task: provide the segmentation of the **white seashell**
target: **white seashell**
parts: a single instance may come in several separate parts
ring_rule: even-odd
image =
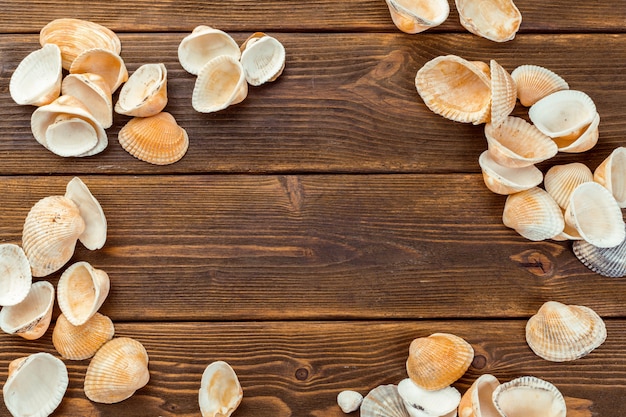
[[[286,56],[284,46],[275,38],[265,34],[257,32],[248,38],[241,47],[241,55],[240,59],[244,72],[246,80],[250,85],[257,86],[276,80],[283,72],[285,65]]]
[[[244,100],[248,92],[248,84],[245,78],[243,67],[239,61],[227,55],[221,55],[207,62],[201,69],[196,80],[192,96],[192,107],[197,111],[203,113],[217,112],[230,106],[239,103]]]
[[[506,200],[502,216],[504,225],[517,231],[521,236],[533,241],[539,241],[552,238],[558,235],[563,231],[565,224],[563,214],[559,206],[547,192],[537,186],[508,196]]]
[[[592,148],[597,144],[599,137],[599,129],[600,117],[598,113],[596,113],[592,121],[588,126],[584,127],[578,136],[574,135],[557,138],[553,138],[560,152],[571,153],[579,153],[584,152]]]
[[[621,277],[626,276],[626,240],[614,247],[608,248],[601,248],[593,245],[583,240],[579,240],[573,243],[573,251],[577,258],[586,266],[594,272],[607,277]]]
[[[450,10],[447,0],[428,0],[424,1],[416,0],[386,0],[387,5],[393,22],[400,31],[411,34],[419,33],[443,23],[448,17]]]
[[[479,162],[482,172],[484,181],[488,189],[497,194],[507,195],[532,188],[540,184],[543,179],[543,173],[534,165],[518,168],[513,168],[500,165],[493,159],[488,151],[484,151],[479,158]]]
[[[360,409],[360,417],[410,417],[410,416],[399,393],[396,385],[390,384],[388,385],[381,385],[373,389],[366,395],[361,404]]]
[[[194,75],[198,75],[203,66],[212,59],[224,55],[229,56],[236,60],[240,60],[241,51],[235,40],[228,34],[220,30],[207,26],[201,25],[198,26],[180,42],[178,49],[178,58],[181,65],[186,71]]]
[[[529,118],[540,131],[551,138],[563,141],[579,137],[593,121],[597,113],[595,104],[591,98],[584,92],[576,90],[562,90],[550,94],[538,101],[529,108]]]
[[[208,365],[205,369],[202,376],[199,392],[199,406],[203,417],[229,417],[237,408],[241,402],[243,397],[243,391],[239,381],[235,372],[229,364],[223,361],[215,361]]]
[[[108,275],[104,271],[95,268],[85,261],[81,261],[75,263],[66,269],[61,276],[57,285],[57,297],[59,306],[62,312],[70,323],[76,326],[82,325],[93,316],[104,302],[110,290],[110,281]]]
[[[32,277],[30,265],[23,249],[16,244],[0,244],[0,306],[12,306],[17,304],[25,299],[31,287]]]
[[[63,358],[74,360],[82,360],[90,358],[107,342],[113,338],[114,334],[114,325],[110,318],[99,313],[95,313],[88,321],[81,325],[75,326],[68,321],[64,314],[60,314],[57,319],[52,335],[52,341],[55,348]]]
[[[62,75],[61,56],[61,52],[58,46],[52,44],[48,44],[37,50],[32,52],[23,59],[12,74],[9,84],[10,95],[15,102],[20,105],[31,105],[40,106],[50,103],[60,95]]]
[[[511,76],[515,81],[517,88],[517,93],[519,100],[522,105],[527,107],[531,106],[541,99],[557,91],[570,89],[568,83],[558,75],[552,71],[543,67],[535,65],[521,65],[513,70]]]
[[[88,110],[104,129],[111,127],[113,120],[112,114],[113,110],[112,100],[110,88],[105,79],[98,74],[90,73],[83,73],[81,74],[69,74],[63,79],[62,86],[62,94],[75,97],[83,103]]]
[[[519,10],[515,5],[512,0],[455,0],[456,7],[460,18],[460,22],[465,29],[474,34],[485,38],[495,42],[503,42],[512,40],[519,29],[522,20],[522,16]]]
[[[460,417],[502,417],[496,409],[492,397],[495,390],[500,384],[497,378],[490,374],[484,374],[477,378],[467,391],[463,395],[459,404],[458,413]]]
[[[97,74],[105,80],[111,93],[115,92],[120,85],[128,80],[128,72],[124,62],[120,55],[107,49],[95,48],[84,51],[74,59],[69,69],[70,74],[92,73]]]
[[[412,417],[435,416],[440,417],[444,416],[449,417],[454,412],[453,416],[456,416],[456,411],[461,399],[461,395],[457,389],[451,386],[436,390],[427,390],[422,388],[417,385],[409,378],[404,378],[398,385],[398,393],[403,400],[408,412]]]
[[[47,330],[51,321],[54,302],[54,287],[48,281],[39,281],[32,284],[29,292],[25,299],[16,305],[3,307],[0,311],[0,327],[5,333],[12,334],[16,334],[28,340],[32,340],[40,338]]]
[[[497,410],[502,416],[511,417],[566,417],[566,406],[564,398],[558,389],[553,384],[532,376],[523,376],[502,384],[495,389],[493,395],[493,400]]]
[[[147,117],[155,115],[162,111],[167,104],[167,70],[164,64],[145,64],[139,67],[128,79],[122,87],[120,91],[118,100],[115,106],[115,112],[125,115],[137,117]]]
[[[589,182],[593,181],[593,175],[590,169],[582,163],[577,162],[563,165],[553,165],[546,173],[544,179],[544,188],[554,199],[562,209],[566,209],[569,204],[570,197],[575,188],[579,185],[585,182]]]
[[[509,73],[493,59],[490,62],[491,88],[492,97],[491,102],[491,114],[490,123],[497,126],[501,123],[511,114],[515,107],[517,99],[517,88],[515,82]]]
[[[337,402],[339,406],[344,413],[350,413],[358,410],[363,400],[363,396],[359,393],[355,391],[349,390],[344,390],[339,393],[337,397]]]
[[[620,208],[626,207],[626,147],[619,147],[614,149],[610,155],[595,169],[593,176],[594,180],[605,187],[612,193]]]
[[[73,201],[78,208],[81,216],[85,223],[85,230],[78,238],[85,247],[90,250],[94,250],[102,248],[105,243],[107,235],[107,223],[105,215],[99,203],[92,194],[88,188],[80,178],[76,177],[69,181],[66,187],[65,197]]]

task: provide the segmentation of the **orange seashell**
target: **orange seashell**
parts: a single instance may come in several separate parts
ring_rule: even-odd
[[[95,313],[88,321],[81,325],[75,326],[68,321],[64,314],[59,315],[52,333],[52,341],[55,348],[63,358],[74,360],[82,360],[90,358],[107,342],[113,338],[114,332],[114,325],[110,318],[99,313]]]

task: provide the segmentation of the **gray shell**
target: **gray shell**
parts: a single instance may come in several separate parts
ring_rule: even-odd
[[[402,399],[398,393],[397,386],[392,384],[387,385],[381,385],[371,390],[364,399],[360,408],[360,417],[411,417],[406,409]]]
[[[593,271],[601,275],[608,277],[621,277],[626,276],[626,240],[614,247],[608,248],[599,248],[583,240],[578,240],[573,243],[573,251],[577,258],[586,266]]]

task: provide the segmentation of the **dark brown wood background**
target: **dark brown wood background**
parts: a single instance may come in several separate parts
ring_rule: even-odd
[[[560,155],[539,166],[545,172],[551,165],[579,161],[593,169],[615,148],[626,144],[626,2],[517,0],[524,21],[514,41],[498,44],[471,34],[461,27],[453,2],[446,23],[422,34],[408,35],[396,30],[384,0],[318,1],[58,1],[33,2],[3,1],[0,21],[0,242],[20,244],[23,220],[34,203],[44,196],[63,194],[67,182],[76,174],[87,184],[106,212],[110,232],[104,249],[90,252],[79,244],[72,261],[85,260],[110,274],[111,293],[100,311],[113,319],[117,335],[133,337],[143,343],[150,356],[151,382],[129,399],[115,406],[91,403],[81,389],[88,361],[66,361],[70,374],[69,391],[54,416],[199,416],[197,394],[203,369],[213,360],[226,360],[235,368],[244,389],[244,400],[234,416],[277,417],[342,416],[335,395],[348,388],[365,394],[380,384],[396,383],[406,376],[404,365],[411,340],[437,332],[450,332],[465,338],[476,350],[475,362],[455,385],[462,393],[480,374],[491,373],[503,381],[530,374],[554,383],[567,399],[569,417],[614,416],[626,414],[626,278],[610,279],[592,273],[573,256],[570,242],[529,242],[500,223],[505,197],[490,193],[484,185],[476,159],[486,147],[482,127],[452,122],[429,112],[414,89],[414,75],[423,64],[438,55],[455,54],[471,60],[496,60],[509,71],[522,64],[544,65],[593,98],[601,115],[600,140],[595,149],[578,155]],[[163,62],[168,69],[168,110],[188,132],[191,141],[187,156],[173,165],[157,167],[135,159],[118,146],[117,132],[130,118],[115,114],[105,152],[83,159],[57,157],[39,145],[30,132],[31,107],[15,105],[8,92],[9,77],[24,56],[39,47],[38,32],[49,20],[73,16],[102,24],[120,34],[123,57],[130,72],[145,63]],[[177,59],[177,44],[200,23],[227,31],[240,43],[254,31],[264,31],[280,40],[288,51],[285,73],[274,83],[252,88],[243,103],[214,114],[197,114],[190,105],[195,76],[184,72]],[[590,306],[607,321],[608,341],[585,358],[565,363],[552,363],[535,356],[525,343],[524,328],[527,319],[547,300]],[[35,342],[0,334],[0,385],[5,381],[10,360],[42,350],[55,354],[50,331]],[[61,271],[45,278],[56,285]],[[517,107],[514,114],[525,115],[526,109]],[[0,416],[8,413],[0,403]]]

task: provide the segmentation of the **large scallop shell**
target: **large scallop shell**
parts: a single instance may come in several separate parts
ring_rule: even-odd
[[[404,378],[398,385],[398,392],[402,399],[410,415],[414,417],[423,417],[424,415],[440,417],[451,417],[451,412],[456,417],[456,411],[461,399],[461,395],[457,389],[451,386],[447,386],[443,388],[435,390],[427,390],[418,386],[409,378]]]
[[[566,417],[566,403],[560,391],[552,384],[544,380],[531,376],[523,376],[502,384],[497,387],[494,391],[493,396],[494,403],[498,411],[502,416],[511,417]]]
[[[285,65],[286,56],[284,46],[275,38],[260,32],[257,32],[249,37],[241,46],[242,51],[240,61],[244,70],[245,78],[250,85],[257,86],[276,80],[283,72]]]
[[[39,106],[47,104],[54,100],[60,95],[62,78],[61,52],[57,45],[48,44],[37,50],[32,52],[23,59],[12,74],[9,84],[10,95],[15,102],[20,105],[32,105]]]
[[[32,340],[40,338],[47,330],[51,321],[54,302],[54,287],[48,281],[39,281],[32,284],[29,292],[25,299],[16,305],[3,307],[0,311],[0,326],[5,333],[12,334],[16,334],[28,340]]]
[[[608,248],[601,248],[593,245],[583,240],[579,240],[573,243],[573,251],[576,257],[586,266],[593,271],[601,275],[609,277],[621,277],[626,276],[626,240],[614,247]]]
[[[563,214],[561,209],[551,196],[544,190],[538,187],[533,188],[509,195],[505,202],[502,218],[504,225],[514,230],[527,239],[534,241],[539,241],[552,238],[560,234],[563,230],[565,226]]]
[[[216,112],[224,109],[231,105],[238,104],[247,97],[248,87],[243,67],[239,60],[227,55],[221,55],[207,62],[201,69],[196,80],[192,94],[192,106],[197,112],[206,113]]]
[[[509,73],[502,66],[492,59],[490,62],[491,88],[492,93],[491,114],[490,123],[497,126],[507,118],[511,114],[515,107],[517,99],[517,90],[515,82]]]
[[[503,42],[511,40],[514,38],[521,24],[522,16],[519,10],[515,5],[512,0],[455,0],[456,7],[459,14],[461,25],[470,32],[474,34],[496,42]]]
[[[74,360],[82,360],[90,358],[107,342],[113,338],[114,334],[114,325],[110,318],[99,313],[95,313],[91,318],[82,325],[76,326],[70,323],[67,319],[64,314],[60,314],[57,319],[52,334],[52,342],[55,348],[63,358]]]
[[[32,282],[32,277],[30,265],[24,252],[20,246],[13,244],[5,243],[7,244],[0,244],[0,306],[13,306],[24,300],[29,292]]]
[[[229,417],[237,408],[241,402],[243,397],[243,391],[239,381],[235,372],[227,362],[223,361],[215,361],[208,365],[205,369],[202,376],[198,399],[202,417]]]
[[[99,203],[85,184],[79,177],[75,177],[69,181],[66,187],[65,197],[69,198],[76,204],[85,223],[85,230],[78,238],[85,247],[90,250],[94,250],[102,248],[106,242],[107,232],[107,223],[105,215]]]
[[[493,393],[500,383],[496,377],[490,374],[484,374],[477,378],[474,382],[461,398],[458,409],[458,413],[460,417],[501,417],[493,402]]]
[[[178,58],[181,65],[185,70],[194,75],[198,75],[202,67],[212,59],[222,55],[226,55],[231,57],[236,60],[240,59],[241,53],[240,49],[235,40],[229,35],[223,31],[204,25],[198,26],[180,42],[178,49]]]
[[[568,164],[552,166],[546,173],[544,177],[544,185],[545,189],[553,198],[561,208],[566,209],[569,204],[570,197],[575,188],[579,185],[585,182],[589,182],[593,181],[593,175],[589,167],[588,168],[585,164],[578,162]]]
[[[541,99],[557,91],[570,89],[568,84],[561,76],[546,68],[535,65],[521,65],[512,71],[511,76],[515,81],[517,88],[517,95],[519,100],[522,105],[527,107],[531,106]]]
[[[61,276],[57,285],[57,296],[59,307],[69,322],[76,326],[86,323],[97,311],[104,302],[110,290],[110,281],[108,275],[105,271],[95,268],[87,262],[80,261],[73,264],[65,270]]]
[[[117,54],[107,49],[95,48],[83,52],[75,58],[69,69],[70,74],[91,73],[100,75],[107,83],[111,92],[115,92],[120,85],[128,80],[128,71],[122,58]]]
[[[535,187],[541,183],[543,179],[543,173],[534,165],[518,168],[507,167],[499,164],[493,159],[488,151],[484,151],[479,158],[479,164],[481,168],[483,179],[488,189],[497,194],[507,195]]]
[[[398,392],[397,386],[392,384],[381,385],[371,390],[365,397],[360,407],[360,417],[410,417],[402,399]]]
[[[393,22],[400,31],[411,34],[419,33],[443,23],[448,17],[450,10],[449,5],[447,0],[386,0],[387,5]]]
[[[529,117],[533,124],[543,133],[551,138],[563,141],[577,137],[584,132],[593,121],[597,114],[595,103],[587,94],[580,90],[561,90],[550,94],[538,101],[529,108]]]
[[[168,102],[167,93],[167,70],[164,64],[160,63],[158,64],[145,64],[137,68],[122,87],[119,94],[118,100],[115,106],[115,112],[128,116],[141,117],[147,117],[156,115],[164,109]]]
[[[626,207],[626,147],[619,147],[614,149],[610,155],[596,168],[593,174],[593,179],[606,188],[612,193],[620,208]]]
[[[105,79],[98,74],[90,73],[83,73],[81,74],[69,74],[63,79],[62,86],[62,94],[75,97],[83,103],[88,110],[104,129],[111,127],[113,120],[113,110],[111,90]]]

